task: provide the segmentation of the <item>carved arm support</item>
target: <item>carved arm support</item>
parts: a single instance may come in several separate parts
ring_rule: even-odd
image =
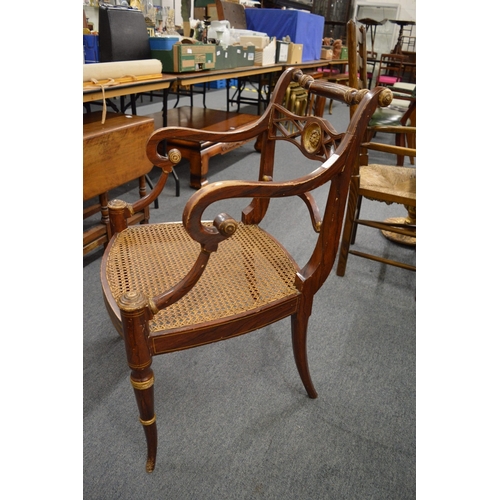
[[[132,204],[119,200],[112,200],[108,205],[111,226],[113,234],[121,231],[127,227],[127,219],[134,214],[142,210],[147,206],[154,202],[163,189],[168,178],[169,173],[171,173],[173,165],[177,164],[181,158],[180,152],[176,149],[172,149],[167,156],[161,156],[161,163],[162,173],[155,186],[149,193]]]

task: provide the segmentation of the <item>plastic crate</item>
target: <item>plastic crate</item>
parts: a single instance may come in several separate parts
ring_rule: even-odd
[[[226,87],[226,80],[222,79],[223,80],[217,80],[209,82],[207,82],[208,88],[213,89],[225,89]],[[199,83],[194,85],[197,87],[202,87],[204,83]]]
[[[150,40],[150,50],[171,50],[174,44],[179,41],[179,36],[166,36],[164,37],[150,37],[149,42]]]
[[[85,64],[94,63],[99,63],[99,35],[83,35],[84,56]]]

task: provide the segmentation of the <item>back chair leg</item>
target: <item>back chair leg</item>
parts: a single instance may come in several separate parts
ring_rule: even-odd
[[[351,177],[351,181],[343,231],[340,244],[339,254],[336,274],[344,277],[348,258],[350,245],[354,242],[356,230],[356,225],[354,222],[358,216],[361,204],[361,197],[358,196],[359,182],[359,176]]]
[[[292,342],[295,362],[301,379],[309,397],[313,399],[317,398],[317,394],[312,381],[309,370],[307,356],[307,346],[306,348],[307,338],[308,316],[309,315],[297,313],[291,316],[292,330]]]
[[[355,244],[356,236],[357,234],[358,222],[361,209],[362,201],[363,197],[359,196],[357,202],[356,208],[352,225],[350,244],[352,245]]]

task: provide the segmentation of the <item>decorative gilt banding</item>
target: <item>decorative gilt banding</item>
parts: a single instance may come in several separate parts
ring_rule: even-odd
[[[301,76],[298,83],[300,83],[298,84],[304,88],[308,88],[314,81],[314,78],[311,76],[307,74],[305,74]]]
[[[133,364],[129,362],[128,365],[129,366],[131,370],[142,370],[150,366],[151,362],[151,361],[148,360],[147,362],[140,364]]]
[[[154,376],[149,379],[145,381],[138,381],[134,380],[131,376],[130,380],[132,385],[134,389],[140,390],[144,390],[148,389],[154,385]]]
[[[123,209],[127,207],[127,203],[125,201],[118,199],[113,199],[108,203],[108,207],[111,209],[111,208],[116,209]]]
[[[118,299],[117,303],[120,309],[130,312],[137,311],[139,315],[141,309],[148,305],[148,302],[146,298],[143,293],[133,290],[126,292]]]
[[[139,417],[139,420],[143,426],[148,426],[154,424],[156,421],[156,414],[155,414],[152,419],[148,420],[144,420]]]
[[[134,211],[132,206],[133,205],[122,200],[116,199],[113,200],[111,200],[108,204],[108,208],[111,209],[119,209],[124,210],[126,207],[129,211],[130,215],[134,215]]]
[[[155,303],[152,299],[149,299],[148,303],[149,305],[149,307],[153,315],[157,314],[159,311]]]
[[[356,102],[359,103],[360,103],[363,98],[369,91],[369,89],[361,89],[357,91]]]

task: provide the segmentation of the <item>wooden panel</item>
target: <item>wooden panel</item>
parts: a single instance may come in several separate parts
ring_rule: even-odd
[[[167,113],[167,125],[172,126],[193,128],[213,131],[224,132],[235,129],[258,119],[260,116],[242,113],[230,112],[206,108],[197,107],[181,106],[181,107],[169,109]],[[157,128],[161,128],[163,117],[161,112],[153,114]]]
[[[146,174],[151,170],[152,166],[146,156],[145,150],[147,141],[154,129],[154,122],[152,118],[118,114],[108,113],[105,123],[101,124],[102,112],[97,112],[83,115],[84,124],[83,131],[83,201],[87,200],[140,177]]]
[[[221,20],[226,20],[230,21],[231,27],[237,29],[246,29],[247,27],[245,12],[244,6],[238,3],[234,3],[230,1],[217,0],[216,3],[217,7],[218,19]]]

